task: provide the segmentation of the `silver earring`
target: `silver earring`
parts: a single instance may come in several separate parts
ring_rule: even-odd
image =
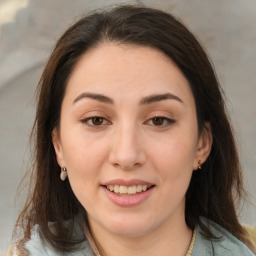
[[[64,181],[66,180],[67,176],[67,170],[64,166],[61,170],[60,177],[61,180]]]

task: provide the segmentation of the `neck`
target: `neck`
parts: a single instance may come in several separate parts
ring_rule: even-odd
[[[126,256],[134,256],[138,255],[142,256],[146,255],[149,256],[158,255],[165,256],[170,255],[185,256],[190,244],[192,236],[192,232],[187,226],[185,222],[185,218],[181,218],[172,222],[165,223],[160,227],[144,235],[133,237],[126,237],[114,234],[109,232],[105,229],[102,229],[97,223],[92,220],[89,221],[92,235],[101,256],[117,256],[121,255]]]

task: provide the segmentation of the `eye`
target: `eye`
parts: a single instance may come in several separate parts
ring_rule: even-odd
[[[153,126],[163,126],[161,127],[167,126],[175,122],[175,120],[165,117],[161,116],[156,116],[152,118],[147,121],[147,123]]]
[[[99,116],[92,116],[81,120],[81,122],[87,125],[87,126],[94,127],[98,127],[110,124],[110,122],[103,117]]]

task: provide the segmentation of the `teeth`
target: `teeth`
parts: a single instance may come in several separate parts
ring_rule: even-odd
[[[127,193],[128,189],[126,186],[120,186],[119,190],[120,194]],[[116,184],[116,186],[117,186],[117,185]]]
[[[133,186],[128,187],[128,194],[135,194],[136,192],[136,186],[135,185]]]
[[[136,192],[142,192],[143,188],[142,189],[143,186],[142,185],[138,185],[136,189]]]
[[[108,184],[107,189],[118,194],[126,194],[131,195],[142,192],[143,191],[145,192],[148,188],[148,186],[146,185],[135,185],[127,187],[128,186],[118,185],[109,185]]]
[[[118,185],[114,185],[114,191],[115,193],[119,193],[119,190],[120,186]]]

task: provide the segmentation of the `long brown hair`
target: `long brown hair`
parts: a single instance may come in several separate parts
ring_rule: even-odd
[[[38,100],[36,116],[33,130],[35,141],[35,161],[32,192],[16,223],[24,229],[24,237],[29,239],[31,227],[37,224],[40,228],[40,234],[56,248],[65,251],[73,250],[83,240],[75,240],[71,239],[73,227],[65,224],[67,220],[73,220],[79,214],[85,216],[85,211],[73,194],[68,179],[64,183],[59,179],[60,168],[57,163],[52,142],[52,130],[59,125],[61,106],[68,80],[74,68],[81,56],[90,48],[107,41],[125,44],[133,44],[154,47],[167,55],[179,68],[190,84],[196,104],[199,133],[203,129],[205,122],[210,122],[213,139],[213,143],[211,152],[201,171],[193,174],[189,188],[186,194],[186,206],[185,213],[187,225],[193,230],[198,223],[208,238],[213,238],[213,234],[201,222],[199,216],[203,216],[216,222],[242,241],[246,242],[243,230],[238,220],[235,208],[236,199],[240,199],[243,193],[242,177],[238,155],[231,126],[227,114],[222,91],[220,87],[213,68],[205,52],[195,37],[184,25],[171,15],[162,11],[141,6],[130,6],[124,5],[108,11],[96,12],[81,19],[68,29],[58,41],[51,55],[40,80],[38,88]],[[48,226],[48,222],[54,222],[54,233]]]

